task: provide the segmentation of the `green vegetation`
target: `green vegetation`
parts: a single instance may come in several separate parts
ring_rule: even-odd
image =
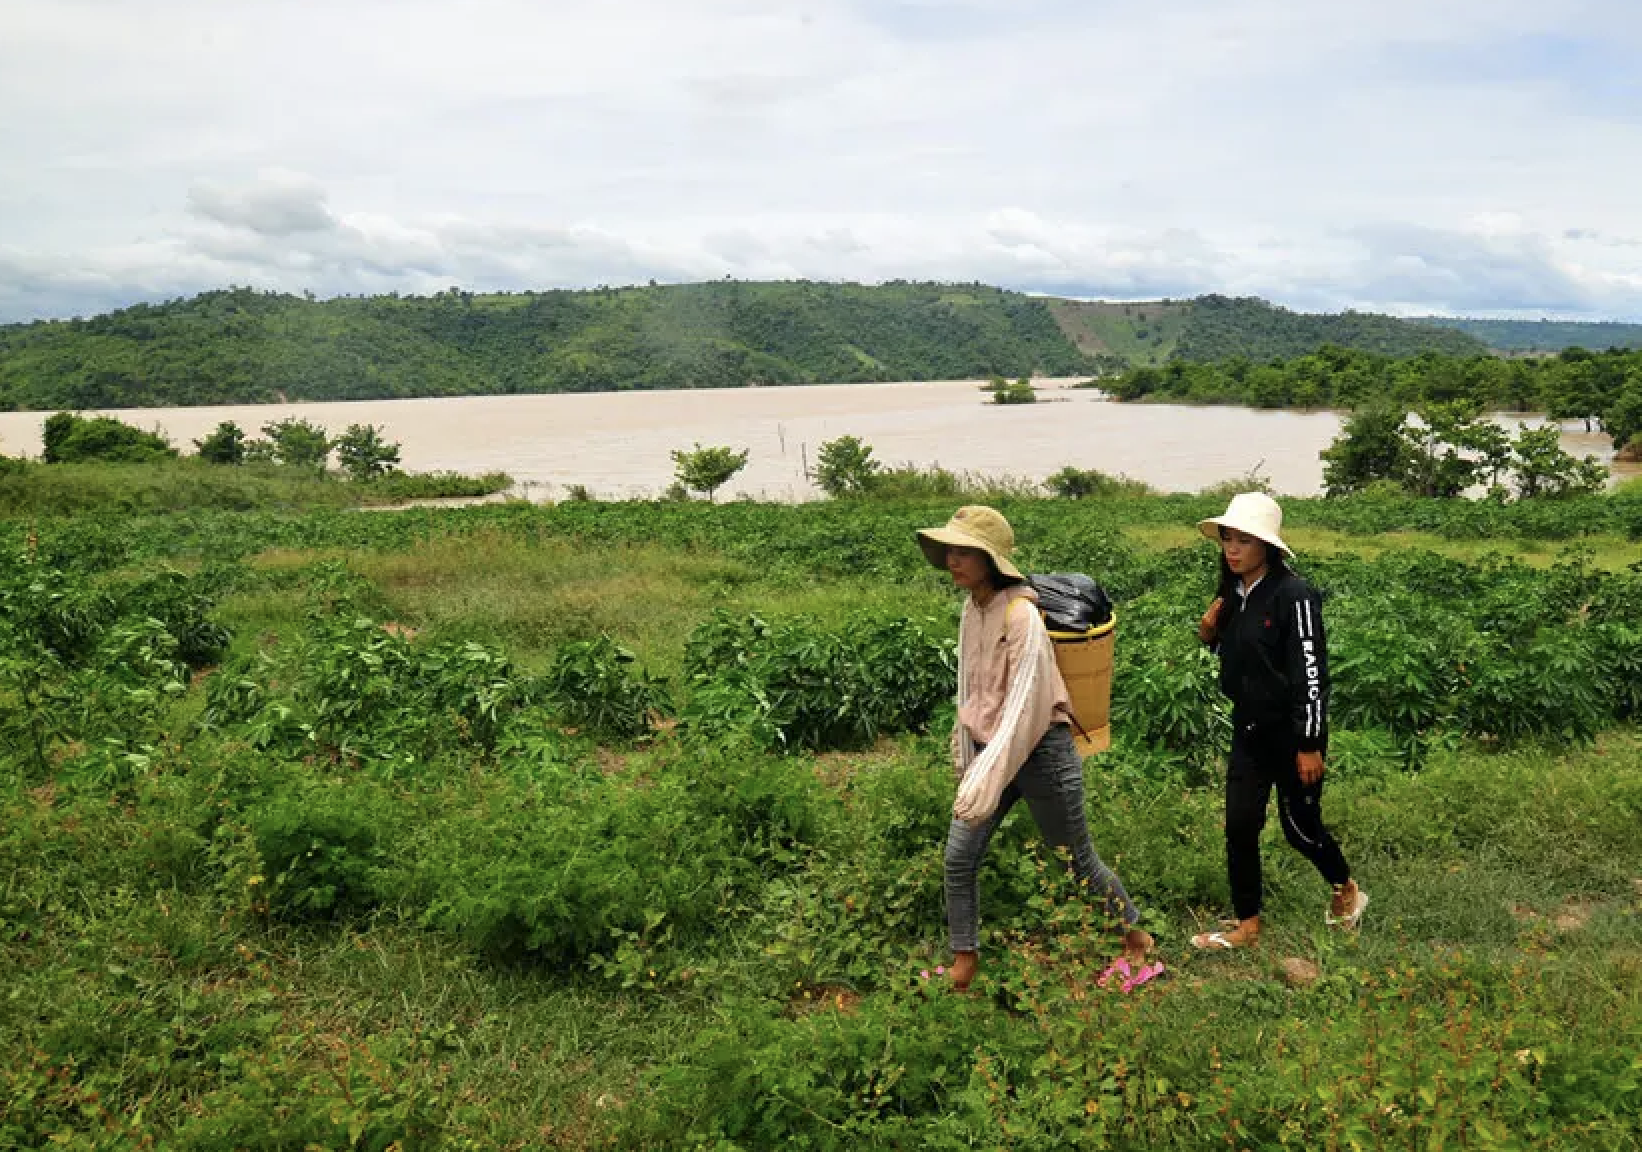
[[[82,408],[700,387],[982,377],[995,373],[1072,375],[1087,369],[1085,360],[1061,335],[1042,300],[979,285],[725,282],[679,286],[485,295],[451,291],[431,298],[371,297],[322,301],[236,289],[86,319],[0,327],[0,407],[10,409]]]
[[[1330,345],[1299,359],[1260,364],[1238,359],[1218,364],[1173,361],[1162,368],[1138,368],[1113,380],[1092,382],[1121,400],[1164,400],[1173,402],[1246,404],[1258,407],[1356,407],[1378,402],[1413,407],[1464,401],[1491,410],[1542,411],[1557,419],[1600,420],[1618,448],[1642,430],[1642,352],[1610,351],[1599,355],[1572,348],[1556,357],[1533,360],[1502,360],[1487,356],[1451,357],[1430,353],[1402,360]]]
[[[355,424],[334,440],[323,427],[291,417],[263,426],[264,439],[247,440],[239,426],[226,420],[196,445],[197,457],[182,460],[165,439],[108,417],[86,418],[60,411],[45,421],[45,449],[40,462],[0,457],[0,516],[55,515],[97,509],[126,513],[204,509],[300,508],[398,504],[413,500],[482,497],[510,489],[512,478],[499,472],[475,477],[448,472],[408,474],[398,471],[399,446],[382,440],[379,428]],[[350,483],[338,483],[325,469],[333,445]]]
[[[854,436],[846,435],[822,444],[818,450],[814,479],[818,487],[827,495],[834,498],[865,495],[872,489],[880,474],[881,466],[873,456],[873,448]]]
[[[1466,333],[1498,352],[1509,354],[1555,353],[1570,348],[1598,349],[1603,350],[1614,348],[1629,349],[1642,348],[1642,324],[1610,322],[1533,321],[1468,318],[1422,317],[1414,322],[1453,329]]]
[[[146,432],[109,417],[83,418],[73,413],[57,412],[45,421],[42,430],[42,459],[46,464],[79,463],[95,460],[119,463],[140,464],[176,457],[179,453],[158,432]]]
[[[1482,483],[1491,500],[1502,501],[1514,494],[1523,499],[1562,498],[1599,492],[1608,483],[1608,469],[1592,456],[1578,461],[1560,447],[1558,429],[1551,425],[1532,429],[1520,424],[1514,438],[1498,425],[1483,417],[1476,407],[1462,401],[1426,405],[1412,422],[1404,409],[1380,402],[1358,409],[1346,419],[1340,435],[1323,453],[1325,490],[1332,496],[1350,494],[1378,484],[1389,484],[1415,495],[1453,499]]]
[[[671,455],[676,471],[676,484],[686,490],[700,493],[712,500],[716,491],[741,471],[748,461],[748,450],[737,450],[723,446],[702,447],[698,442],[691,450],[674,450]]]
[[[1360,938],[1322,933],[1323,890],[1293,853],[1269,853],[1270,927],[1261,952],[1192,956],[1181,941],[1224,908],[1216,767],[1227,719],[1192,627],[1213,582],[1212,549],[1136,544],[1153,529],[1184,532],[1222,498],[1096,493],[1083,499],[1007,501],[1030,567],[1095,573],[1120,602],[1114,746],[1087,773],[1094,839],[1144,904],[1173,976],[1133,998],[1093,987],[1113,942],[1017,817],[998,837],[986,873],[986,963],[977,996],[942,993],[941,847],[952,790],[946,758],[957,600],[912,545],[912,531],[950,513],[950,502],[499,505],[450,510],[49,517],[0,523],[0,964],[1,1148],[400,1148],[1403,1147],[1626,1149],[1642,1138],[1642,1063],[1626,1038],[1642,1031],[1642,844],[1642,567],[1642,507],[1631,494],[1495,505],[1386,495],[1286,503],[1296,540],[1329,525],[1364,546],[1301,559],[1326,595],[1338,686],[1329,809],[1375,904]],[[1470,562],[1384,545],[1391,525],[1484,542],[1493,553]],[[1583,536],[1615,561],[1598,568],[1582,546],[1524,563],[1547,540]],[[1310,959],[1319,979],[1290,988],[1277,978],[1284,957]],[[256,474],[180,460],[203,474]]]
[[[996,405],[1014,405],[1035,403],[1038,398],[1029,378],[1021,377],[1014,381],[1010,381],[1000,376],[995,376],[990,383],[991,402]]]
[[[1159,301],[1132,303],[1060,300],[1049,300],[1051,312],[1067,337],[1084,353],[1096,361],[1096,368],[1103,375],[1120,372],[1130,366],[1161,364],[1170,358],[1192,313],[1191,302]]]
[[[1331,344],[1396,359],[1431,352],[1462,356],[1483,354],[1484,345],[1461,332],[1418,325],[1386,316],[1366,313],[1299,314],[1255,298],[1231,298],[1211,294],[1194,300],[1128,303],[1051,301],[1050,308],[1066,334],[1086,355],[1106,357],[1098,366],[1106,376],[1123,370],[1124,366],[1153,367],[1179,361],[1209,363],[1240,360],[1260,363],[1305,356]]]
[[[390,296],[319,301],[236,288],[90,318],[0,327],[0,409],[72,409],[840,382],[1102,374],[1177,361],[1272,360],[1306,355],[1329,343],[1397,358],[1430,352],[1479,355],[1484,346],[1459,331],[1368,314],[1304,315],[1254,300],[1209,296],[1187,302],[1093,303],[1036,298],[979,285],[898,282],[876,286],[803,282],[724,283],[481,295],[452,290],[427,298]]]

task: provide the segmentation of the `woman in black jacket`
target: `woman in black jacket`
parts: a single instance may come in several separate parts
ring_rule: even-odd
[[[1261,928],[1262,885],[1259,840],[1271,791],[1275,785],[1282,828],[1289,843],[1312,862],[1334,890],[1326,924],[1356,928],[1369,899],[1353,880],[1341,850],[1322,822],[1320,808],[1328,734],[1328,663],[1320,595],[1286,565],[1292,553],[1280,537],[1281,509],[1271,497],[1257,492],[1236,495],[1224,515],[1200,522],[1200,531],[1221,545],[1221,589],[1198,627],[1201,640],[1215,649],[1221,660],[1220,688],[1232,701],[1233,738],[1226,787],[1226,839],[1228,872],[1237,922],[1234,928],[1193,936],[1192,945],[1202,949],[1234,949],[1255,943]]]

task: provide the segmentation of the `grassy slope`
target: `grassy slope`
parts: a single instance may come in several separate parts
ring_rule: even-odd
[[[1106,354],[1119,356],[1133,365],[1160,365],[1173,350],[1190,315],[1190,303],[1157,301],[1132,303],[1060,300],[1049,301],[1051,311],[1062,330],[1081,352],[1091,356]]]
[[[927,1060],[951,1066],[950,1125],[989,1146],[1049,1146],[1104,1115],[1112,1124],[1092,1147],[1194,1148],[1231,1139],[1253,1146],[1287,1137],[1321,1148],[1376,1115],[1400,1141],[1456,1122],[1482,1147],[1496,1119],[1520,1146],[1630,1148],[1621,1117],[1600,1136],[1579,1128],[1599,1107],[1578,1097],[1581,1061],[1626,1059],[1620,1038],[1642,1029],[1642,877],[1635,809],[1642,796],[1642,742],[1630,731],[1569,753],[1439,754],[1425,771],[1331,782],[1329,814],[1375,903],[1359,940],[1322,932],[1320,883],[1268,827],[1271,932],[1259,953],[1198,957],[1182,947],[1185,935],[1211,921],[1218,873],[1218,802],[1212,790],[1178,791],[1102,760],[1089,773],[1095,843],[1153,911],[1173,979],[1139,998],[1090,994],[1105,943],[1072,926],[1044,932],[1063,893],[1045,888],[1035,905],[994,893],[991,930],[1012,943],[993,952],[982,997],[925,1002],[913,972],[942,958],[938,909],[929,913],[901,974],[862,997],[802,950],[841,944],[791,908],[794,955],[766,953],[754,926],[772,910],[747,910],[699,977],[630,988],[535,966],[488,962],[452,939],[384,913],[333,927],[286,927],[246,913],[243,893],[257,882],[233,843],[198,844],[199,789],[246,772],[245,749],[204,747],[141,779],[114,803],[93,787],[9,786],[0,794],[0,967],[12,995],[0,999],[0,1046],[18,1055],[0,1074],[0,1148],[15,1131],[79,1133],[80,1147],[136,1147],[142,1135],[172,1133],[176,1147],[292,1147],[421,1134],[419,1147],[647,1147],[683,1145],[686,1130],[722,1120],[714,1095],[773,1077],[762,1103],[774,1111],[788,1073],[844,1080],[842,1112],[788,1121],[816,1147],[867,1147],[867,1135],[834,1132],[903,1106],[909,1069],[872,1074],[895,1038],[949,1037]],[[481,536],[352,558],[396,615],[435,637],[492,639],[528,662],[562,640],[609,630],[671,673],[687,629],[715,606],[838,615],[863,591],[858,585],[767,583],[759,570],[708,551]],[[866,805],[875,781],[940,773],[937,743],[908,737],[860,754],[790,757],[789,771],[826,780],[826,852],[806,869],[845,868],[901,815]],[[478,771],[401,789],[406,808],[427,814],[536,802],[527,785]],[[296,590],[276,587],[229,600],[224,613],[246,645],[300,626],[303,606]],[[685,1071],[663,1091],[649,1078],[699,1037],[729,1026],[737,1062],[704,1083]],[[1025,1039],[1046,1044],[1060,1064],[991,1071],[1015,1086],[997,1096],[967,1074],[976,1052]],[[989,872],[1015,889],[1036,885],[1028,821],[1018,816],[1000,837]],[[1541,1068],[1548,1088],[1568,1096],[1558,1122],[1536,1135],[1510,1121]],[[644,781],[665,751],[601,751],[599,767]],[[928,587],[879,583],[870,594],[912,613],[940,607]],[[1277,962],[1293,956],[1317,963],[1323,979],[1307,991],[1282,987]],[[1307,1076],[1329,1089],[1307,1109],[1285,1094]],[[299,570],[318,554],[286,550],[259,563]],[[771,1004],[771,971],[802,974]],[[1270,1128],[1267,1107],[1293,1128]]]

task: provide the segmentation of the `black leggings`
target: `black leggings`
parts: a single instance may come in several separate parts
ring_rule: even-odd
[[[1339,846],[1322,822],[1320,807],[1323,780],[1307,786],[1300,782],[1294,745],[1285,732],[1272,736],[1240,723],[1235,725],[1226,786],[1226,839],[1228,871],[1235,915],[1242,920],[1259,914],[1262,906],[1262,873],[1259,840],[1265,821],[1268,800],[1274,784],[1277,790],[1281,825],[1288,842],[1311,862],[1331,885],[1345,884],[1351,875]]]

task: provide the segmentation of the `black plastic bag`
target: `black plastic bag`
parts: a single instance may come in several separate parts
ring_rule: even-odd
[[[1103,588],[1089,576],[1078,573],[1033,574],[1026,579],[1037,594],[1039,607],[1044,616],[1046,626],[1050,631],[1080,633],[1105,624],[1112,618],[1113,610],[1111,600]]]

